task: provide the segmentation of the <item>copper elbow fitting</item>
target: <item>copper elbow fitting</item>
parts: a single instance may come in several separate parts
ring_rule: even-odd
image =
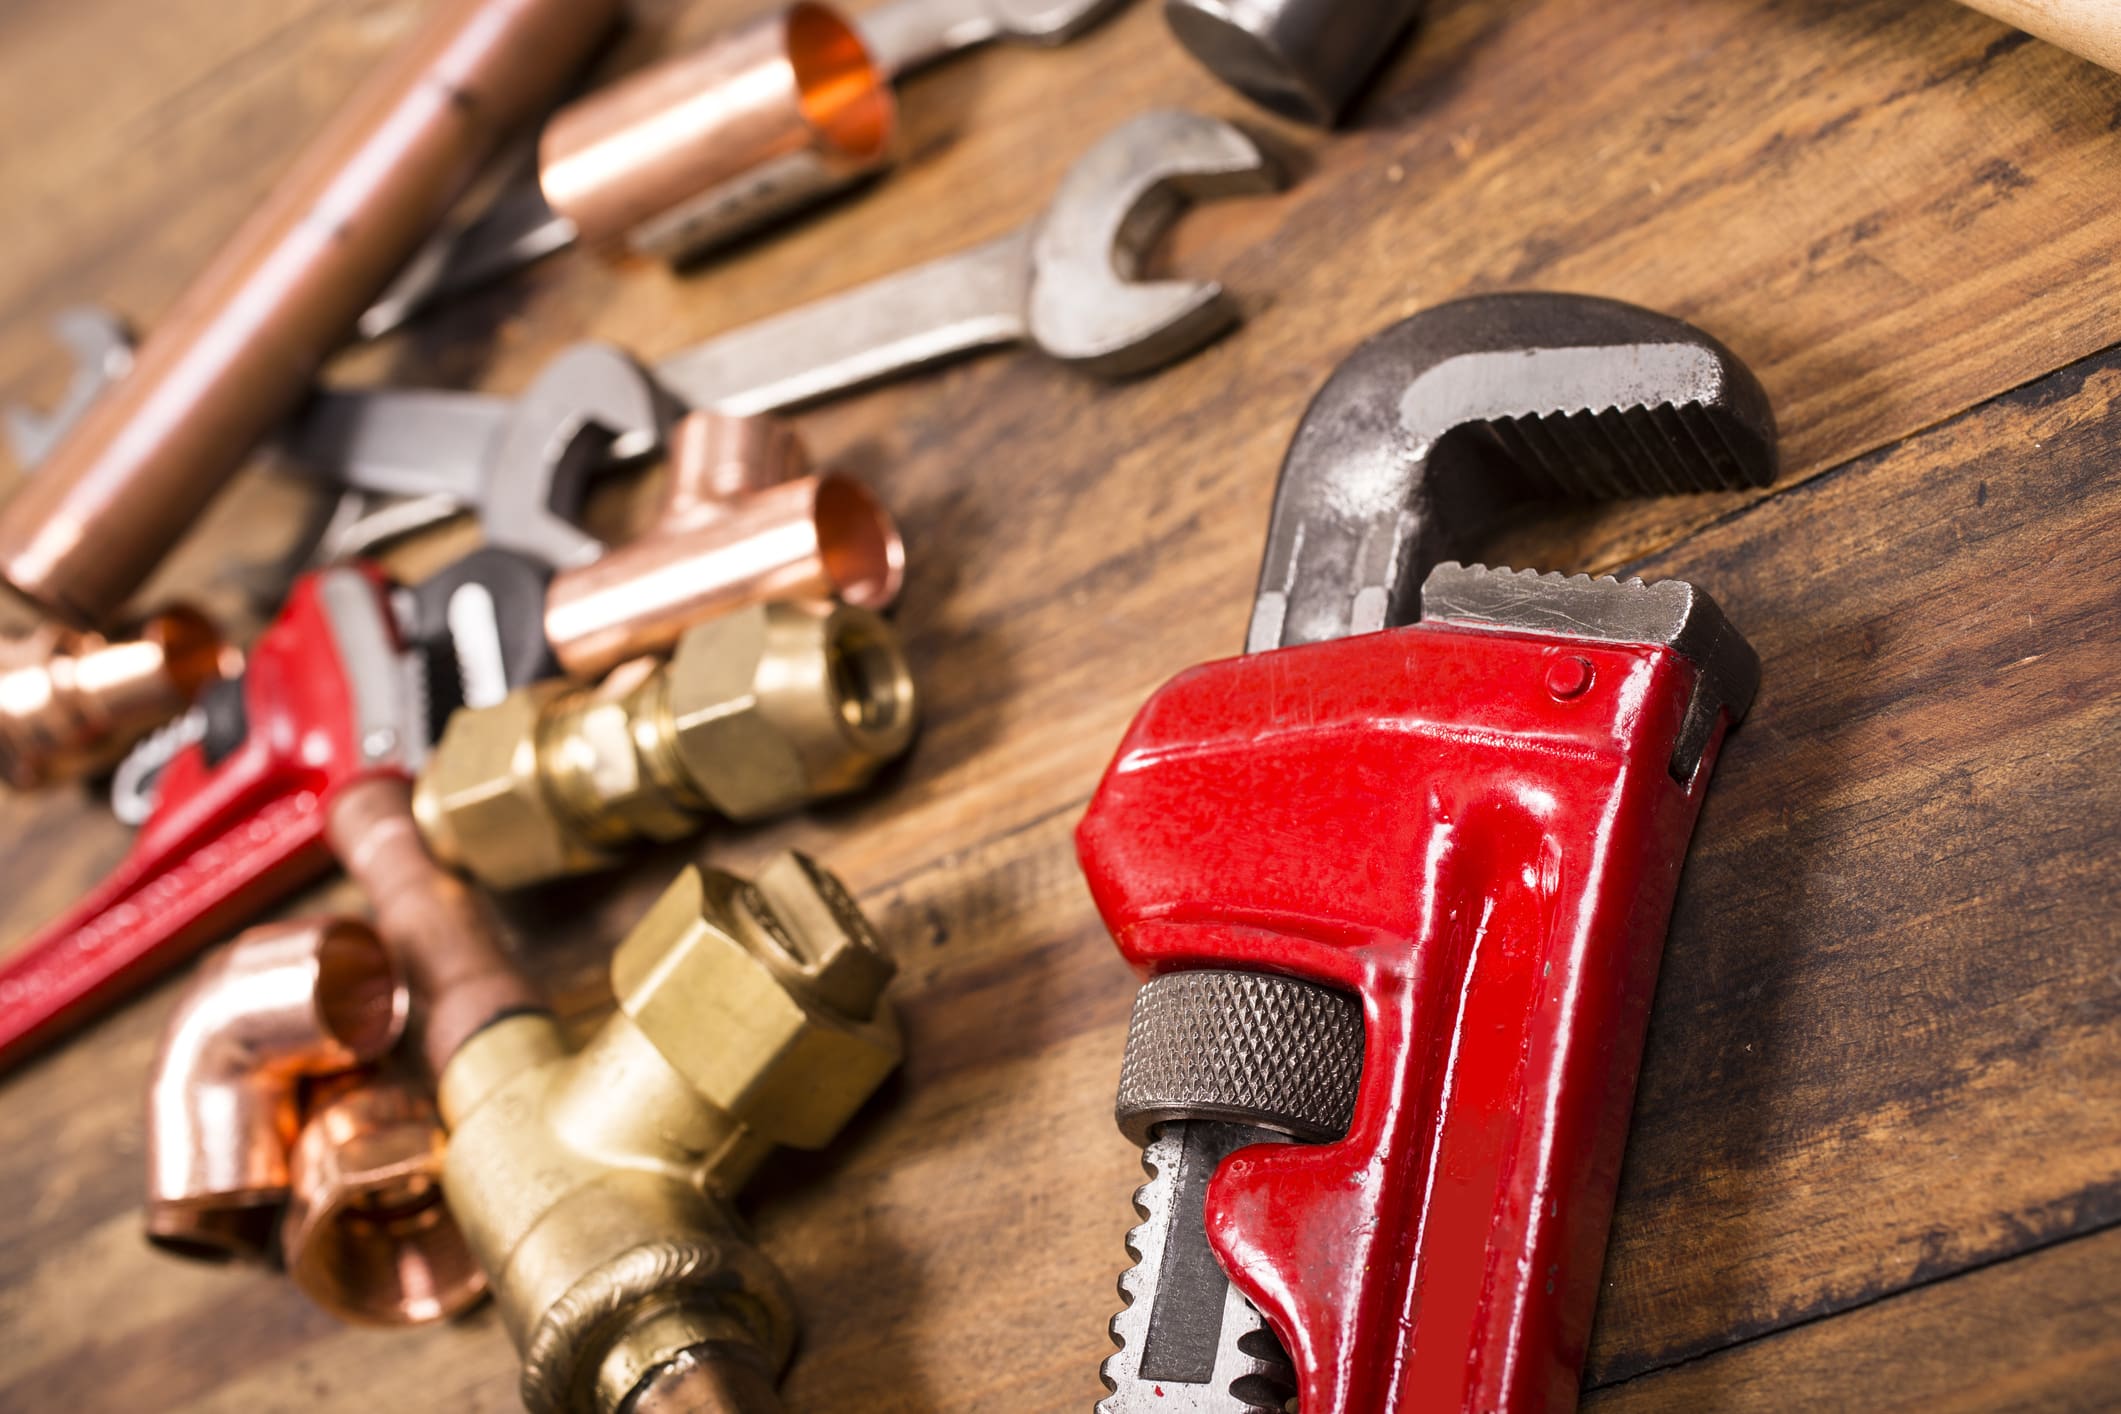
[[[675,259],[691,255],[807,204],[889,164],[897,114],[890,84],[851,23],[830,8],[806,1],[742,26],[697,51],[658,63],[565,107],[546,126],[539,147],[539,182],[550,209],[571,222],[584,245]]]
[[[321,362],[350,335],[361,312],[395,276],[500,139],[549,101],[618,16],[621,0],[441,0],[427,25],[356,92],[141,346],[131,371],[97,401],[0,513],[0,579],[51,614],[82,626],[105,622],[146,577],[247,455],[301,399]]]
[[[687,627],[744,605],[778,599],[839,600],[880,612],[895,599],[903,578],[904,548],[893,518],[860,482],[836,474],[810,475],[802,444],[784,422],[770,417],[738,417],[698,410],[680,421],[673,433],[667,489],[655,522],[648,530],[583,567],[562,570],[547,590],[546,637],[568,675],[590,681],[630,658],[668,653]]]
[[[183,712],[205,686],[229,670],[237,656],[207,619],[188,606],[178,606],[151,617],[133,637],[115,638],[45,624],[25,637],[0,642],[0,781],[24,791],[83,775],[110,764],[140,736]]]
[[[157,1245],[189,1256],[261,1258],[270,1250],[274,1220],[289,1187],[288,1151],[298,1132],[298,1088],[303,1079],[352,1068],[388,1053],[404,1025],[408,996],[388,950],[367,925],[349,918],[319,918],[252,928],[205,961],[166,1026],[148,1086],[146,1234]]]
[[[366,1075],[329,1086],[313,1103],[292,1151],[289,1201],[281,1228],[285,1265],[294,1283],[319,1306],[344,1320],[363,1324],[404,1325],[445,1319],[464,1310],[484,1295],[485,1278],[444,1200],[441,1185],[446,1136],[433,1102],[402,1080]]]

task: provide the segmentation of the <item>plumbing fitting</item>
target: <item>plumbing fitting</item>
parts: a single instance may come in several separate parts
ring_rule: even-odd
[[[751,881],[688,867],[617,948],[610,971],[618,1009],[579,1052],[567,1054],[557,1024],[544,1012],[506,1016],[470,1036],[441,1070],[439,1094],[451,1135],[443,1176],[450,1205],[491,1279],[500,1314],[523,1355],[521,1397],[533,1414],[703,1408],[761,1412],[778,1408],[771,1385],[793,1342],[793,1311],[783,1278],[740,1230],[728,1200],[778,1143],[811,1149],[827,1144],[898,1062],[897,1022],[881,995],[895,968],[840,882],[805,856],[781,854]]]
[[[446,1134],[432,1100],[400,1078],[362,1074],[328,1082],[315,1096],[290,1156],[290,1192],[281,1227],[281,1248],[289,1277],[317,1305],[346,1321],[378,1325],[408,1325],[445,1319],[466,1309],[485,1293],[485,1279],[442,1196],[441,1175]]]
[[[568,675],[588,682],[635,656],[666,654],[691,625],[744,604],[777,599],[836,599],[881,612],[895,599],[903,576],[903,545],[891,516],[861,483],[837,474],[810,475],[806,451],[789,425],[777,418],[694,411],[672,429],[666,492],[652,527],[583,566],[561,570],[545,598],[545,638]]]
[[[113,638],[43,623],[22,637],[0,640],[0,780],[21,791],[85,775],[113,763],[138,737],[185,711],[203,688],[234,668],[241,659],[203,614],[180,604],[151,617],[131,637]]]
[[[832,8],[807,1],[749,23],[699,49],[664,61],[563,107],[548,123],[539,143],[539,185],[549,209],[571,224],[581,244],[671,259],[692,255],[802,207],[889,164],[896,125],[896,102],[887,78],[852,25]]]
[[[419,777],[413,808],[428,846],[439,859],[495,887],[513,887],[609,864],[616,848],[634,839],[674,840],[690,833],[708,811],[739,821],[755,820],[858,787],[909,746],[916,723],[916,691],[891,626],[873,612],[847,604],[756,603],[688,629],[665,664],[639,659],[595,689],[551,682],[516,691],[495,706],[456,712]]]
[[[374,931],[355,919],[326,917],[251,928],[204,963],[167,1024],[148,1089],[146,1227],[150,1241],[181,1254],[209,1258],[263,1258],[271,1248],[273,1222],[290,1184],[288,1154],[298,1129],[298,1089],[302,1079],[350,1069],[388,1053],[404,1026],[408,996],[390,954]]]

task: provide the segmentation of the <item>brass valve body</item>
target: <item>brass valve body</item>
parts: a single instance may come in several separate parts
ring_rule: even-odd
[[[793,1310],[782,1277],[741,1231],[727,1201],[777,1143],[816,1148],[828,1142],[898,1063],[898,1025],[881,995],[895,968],[840,883],[801,855],[782,854],[751,881],[687,868],[614,953],[612,979],[618,1011],[571,1056],[548,1014],[514,1014],[493,1022],[464,1043],[439,1078],[442,1113],[452,1132],[442,1176],[447,1200],[489,1278],[502,1318],[523,1355],[522,1397],[533,1414],[621,1410],[640,1391],[720,1370],[719,1386],[768,1391],[793,1342]],[[743,1407],[772,1408],[764,1394]]]
[[[709,811],[743,822],[784,812],[811,800],[854,790],[910,744],[916,721],[916,693],[895,632],[876,614],[849,604],[781,603],[751,605],[688,630],[666,663],[636,660],[593,689],[552,682],[519,690],[492,707],[456,712],[419,778],[413,810],[435,856],[494,887],[513,887],[608,865],[614,849],[634,839],[674,840],[692,832]]]

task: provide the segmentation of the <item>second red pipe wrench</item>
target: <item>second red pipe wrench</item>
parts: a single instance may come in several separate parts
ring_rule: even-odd
[[[320,570],[297,580],[281,613],[253,645],[243,677],[225,685],[211,702],[205,736],[172,759],[159,781],[157,801],[125,859],[99,887],[0,962],[0,1069],[9,1066],[99,1013],[324,871],[331,862],[323,837],[324,809],[337,790],[376,773],[408,774],[428,740],[428,707],[411,658],[400,643],[384,577],[370,566]]]

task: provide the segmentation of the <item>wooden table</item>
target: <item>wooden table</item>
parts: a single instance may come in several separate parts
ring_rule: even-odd
[[[1264,120],[1185,61],[1146,2],[1065,52],[990,52],[907,85],[904,166],[873,190],[687,276],[566,259],[349,361],[345,376],[514,389],[565,342],[593,334],[649,354],[1004,229],[1028,216],[1094,134],[1153,104],[1245,119],[1290,153],[1302,178],[1287,195],[1202,208],[1178,227],[1163,260],[1228,282],[1248,316],[1240,333],[1158,377],[1110,387],[1021,353],[994,356],[803,415],[814,450],[874,481],[903,518],[912,562],[900,620],[931,708],[911,764],[868,797],[763,831],[727,831],[511,907],[525,961],[585,1023],[602,1010],[606,950],[682,858],[746,867],[788,843],[817,851],[854,884],[900,956],[906,1066],[830,1153],[775,1162],[750,1198],[762,1239],[799,1292],[806,1332],[785,1389],[797,1410],[1084,1411],[1095,1396],[1137,1159],[1108,1116],[1132,982],[1104,937],[1072,860],[1070,828],[1135,706],[1174,670],[1239,648],[1277,463],[1306,398],[1358,339],[1445,297],[1514,286],[1589,291],[1659,306],[1716,332],[1760,372],[1785,431],[1785,470],[1769,491],[1547,514],[1491,548],[1499,562],[1695,578],[1762,651],[1763,694],[1719,766],[1670,932],[1587,1381],[1596,1410],[2112,1408],[2121,1395],[2121,448],[2120,80],[1940,0],[1440,0],[1343,131],[1328,138]],[[41,321],[69,301],[106,300],[149,325],[326,112],[415,20],[419,0],[15,0],[0,20],[0,392],[47,398],[60,379]],[[412,1333],[342,1329],[271,1273],[181,1265],[140,1240],[140,1083],[175,987],[167,985],[0,1086],[0,1405],[10,1410],[509,1410],[516,1364],[491,1312]],[[0,801],[0,938],[17,938],[112,864],[127,838],[87,792]],[[240,576],[291,536],[305,493],[257,468],[220,500],[159,581],[252,628]],[[612,68],[708,34],[739,6],[658,4]]]

